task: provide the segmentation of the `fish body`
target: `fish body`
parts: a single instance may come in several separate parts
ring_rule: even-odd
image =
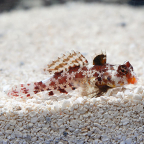
[[[108,89],[125,85],[126,84],[135,84],[137,81],[137,79],[132,66],[128,61],[121,65],[113,65],[106,63],[106,55],[102,54],[95,57],[93,61],[93,66],[90,68],[88,68],[88,62],[83,55],[79,53],[73,52],[74,53],[70,53],[66,56],[64,54],[62,58],[59,58],[55,61],[54,61],[50,64],[44,69],[45,73],[47,71],[51,74],[53,74],[52,77],[42,81],[29,84],[22,84],[18,86],[14,86],[8,93],[9,96],[21,96],[25,95],[27,97],[39,93],[37,92],[48,91],[48,95],[50,96],[54,95],[56,91],[67,94],[70,92],[68,91],[74,90],[80,87],[84,88],[85,89],[89,86],[94,87],[97,91],[97,92],[96,96],[100,96],[103,93],[107,92]]]

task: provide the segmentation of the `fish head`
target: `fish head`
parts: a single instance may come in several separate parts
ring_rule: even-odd
[[[115,66],[114,65],[106,69],[108,70],[102,74],[102,83],[100,84],[104,85],[108,85],[107,86],[112,88],[122,86],[128,84],[136,84],[138,79],[137,78],[137,77],[134,71],[132,66],[129,61],[126,61],[124,64]]]
[[[137,77],[133,69],[133,67],[130,63],[129,61],[126,61],[124,64],[117,66],[117,68],[114,74],[113,79],[113,85],[110,85],[114,87],[122,86],[128,84],[136,84],[138,79],[137,78]]]

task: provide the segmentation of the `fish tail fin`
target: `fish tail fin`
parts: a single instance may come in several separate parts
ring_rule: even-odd
[[[38,93],[39,92],[47,90],[51,90],[46,86],[46,84],[41,81],[39,82],[37,82],[25,84],[16,85],[11,88],[11,89],[6,92],[8,96],[13,97],[19,97],[23,98],[25,97],[29,97],[33,95]]]

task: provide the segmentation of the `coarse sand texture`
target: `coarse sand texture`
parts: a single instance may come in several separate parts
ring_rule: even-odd
[[[144,62],[144,7],[136,8],[130,7],[126,5],[109,5],[94,3],[89,4],[79,3],[66,3],[68,4],[54,6],[46,8],[42,7],[29,10],[16,10],[9,13],[5,12],[0,14],[0,102],[0,144],[75,144],[144,144],[144,70],[143,66]],[[64,94],[49,96],[46,91],[38,93],[28,98],[12,98],[7,96],[6,91],[14,85],[36,82],[49,78],[50,74],[43,74],[42,70],[46,65],[59,56],[64,53],[72,50],[81,52],[88,61],[90,66],[92,66],[92,61],[95,55],[106,52],[107,58],[107,63],[117,65],[129,61],[133,67],[138,79],[137,85],[128,85],[111,89],[102,96],[92,98],[80,94],[80,89]]]

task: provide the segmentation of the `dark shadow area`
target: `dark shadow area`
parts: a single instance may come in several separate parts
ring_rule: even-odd
[[[9,11],[17,6],[19,2],[19,0],[0,0],[0,12],[5,11]]]
[[[127,3],[130,5],[135,6],[143,6],[144,4],[144,0],[131,0]]]
[[[15,8],[24,9],[26,10],[32,8],[32,7],[43,6],[49,6],[57,4],[63,4],[67,2],[84,2],[88,3],[95,2],[99,2],[109,4],[107,3],[123,4],[128,4],[135,7],[139,6],[143,6],[144,4],[144,0],[0,0],[0,12],[7,11],[9,11]]]

